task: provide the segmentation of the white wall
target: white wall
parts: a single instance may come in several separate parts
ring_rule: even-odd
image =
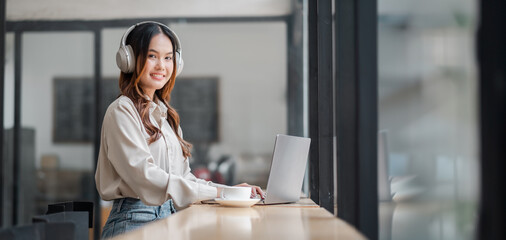
[[[185,64],[181,77],[215,76],[219,78],[220,94],[219,105],[220,135],[221,141],[216,147],[221,151],[231,154],[263,154],[272,152],[275,134],[287,132],[287,112],[286,91],[287,79],[286,24],[273,22],[271,23],[230,23],[210,24],[206,23],[174,24],[170,26],[178,35],[182,43],[183,57]],[[116,67],[114,57],[125,29],[114,29],[103,31],[103,69],[104,76],[111,77],[117,76],[119,72]],[[184,131],[184,121],[182,125]]]
[[[221,141],[214,148],[217,152],[237,155],[246,154],[271,154],[275,133],[285,133],[287,129],[286,74],[286,27],[284,23],[253,23],[197,24],[172,24],[182,42],[185,67],[181,77],[210,76],[218,77],[220,83],[219,116]],[[23,35],[22,64],[22,126],[36,128],[36,165],[39,166],[42,154],[57,154],[60,158],[61,167],[73,169],[93,169],[93,147],[91,143],[74,143],[56,144],[52,142],[53,120],[53,78],[58,77],[93,77],[93,34],[84,32],[72,32],[70,33],[27,33]],[[115,64],[115,55],[121,37],[125,29],[105,29],[102,35],[102,69],[104,77],[118,77],[119,71]],[[14,40],[7,37],[8,47],[7,52],[12,52],[9,42]],[[6,119],[12,119],[12,112],[6,111]],[[6,74],[7,78],[12,75]],[[182,125],[184,131],[184,121]]]
[[[218,25],[204,24],[180,24],[172,26],[179,35],[183,44],[184,51],[185,67],[183,76],[217,76],[220,80],[221,103],[219,117],[220,121],[220,134],[222,138],[220,145],[233,154],[243,153],[260,154],[272,153],[276,133],[287,133],[287,107],[286,96],[287,76],[286,27],[284,23],[260,23],[238,24],[231,23]]]
[[[93,163],[93,151],[91,143],[52,143],[52,132],[57,130],[53,124],[54,105],[53,78],[58,77],[91,77],[93,73],[93,35],[89,33],[74,33],[26,33],[22,35],[22,78],[21,121],[22,127],[35,128],[35,140],[36,166],[39,166],[42,155],[51,154],[57,154],[60,159],[60,163],[63,168],[82,169],[92,169]]]

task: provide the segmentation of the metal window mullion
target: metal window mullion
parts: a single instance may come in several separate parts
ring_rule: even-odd
[[[93,31],[94,37],[94,75],[95,97],[95,123],[94,146],[94,157],[93,161],[95,170],[97,166],[98,157],[100,146],[100,138],[102,118],[105,113],[103,113],[101,108],[102,104],[102,81],[101,54],[102,48],[101,39],[102,37],[101,32],[102,28],[98,28]],[[94,212],[94,239],[99,240],[101,235],[101,218],[100,197],[95,187],[93,193],[94,205],[95,205]]]
[[[22,68],[21,64],[22,48],[22,32],[15,32],[14,63],[14,115],[13,138],[13,182],[12,205],[12,224],[14,225],[18,224],[18,208],[19,202],[20,184],[20,165],[21,157],[20,159],[21,149],[21,94]]]
[[[377,0],[357,0],[357,7],[358,16],[357,21],[358,59],[357,63],[358,81],[358,121],[359,126],[358,131],[358,150],[359,194],[359,203],[360,207],[359,216],[359,225],[362,232],[371,239],[378,238],[378,221],[377,158],[378,110],[377,57]]]
[[[333,137],[334,133],[333,82],[333,69],[332,22],[332,0],[319,0],[317,8],[318,10],[317,21],[318,53],[318,131],[319,171],[320,206],[328,210],[329,212],[334,213],[334,148]]]
[[[377,19],[376,0],[336,0],[335,10],[336,14],[335,34],[336,48],[336,120],[337,176],[338,216],[353,225],[367,237],[371,239],[378,239],[378,209],[377,186],[377,51]]]
[[[5,73],[5,62],[0,67],[0,226],[4,226],[3,218],[4,214],[4,196],[3,192],[4,184],[4,171],[6,164],[6,160],[4,157],[4,95]],[[0,38],[0,56],[5,57],[5,33],[6,35],[5,26],[5,12],[6,0],[0,0],[0,19],[1,23]]]
[[[308,84],[309,100],[308,106],[309,110],[309,137],[311,138],[311,142],[309,158],[309,190],[311,199],[318,204],[320,203],[319,182],[319,141],[318,134],[319,130],[318,119],[319,118],[318,111],[318,59],[317,14],[317,1],[308,1],[308,68],[309,80]]]

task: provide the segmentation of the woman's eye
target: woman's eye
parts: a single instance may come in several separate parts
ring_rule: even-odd
[[[165,59],[170,61],[171,59],[172,61],[172,57],[170,56],[166,57]]]
[[[156,58],[156,56],[152,54],[150,54],[149,53],[148,58]]]

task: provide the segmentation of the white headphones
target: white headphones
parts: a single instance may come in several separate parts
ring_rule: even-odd
[[[135,69],[135,63],[136,61],[133,50],[131,46],[125,43],[129,33],[136,27],[143,24],[149,23],[153,23],[158,25],[168,30],[171,34],[174,39],[170,40],[175,42],[173,44],[175,47],[175,55],[176,67],[177,71],[176,76],[180,74],[184,66],[184,62],[182,56],[182,50],[180,42],[178,37],[174,31],[173,31],[167,26],[161,23],[152,21],[145,21],[136,24],[130,27],[124,34],[121,40],[120,46],[116,54],[116,61],[117,65],[122,72],[127,73],[132,73]]]

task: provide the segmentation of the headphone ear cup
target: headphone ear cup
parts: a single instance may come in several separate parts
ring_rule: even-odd
[[[179,52],[176,52],[176,61],[177,69],[176,76],[178,76],[182,71],[184,66],[184,62]]]
[[[122,72],[127,73],[131,73],[134,71],[135,67],[135,62],[133,50],[131,46],[129,45],[125,45],[127,46],[120,46],[120,47],[116,55],[116,62],[118,67]]]

